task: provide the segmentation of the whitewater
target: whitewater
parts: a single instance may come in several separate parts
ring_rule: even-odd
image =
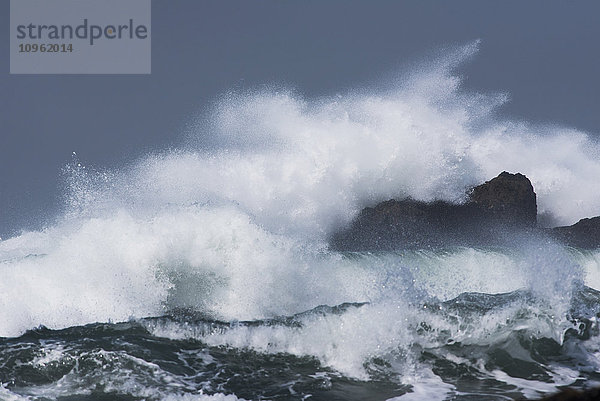
[[[64,209],[47,227],[0,240],[0,399],[5,400],[399,400],[501,400],[539,397],[562,386],[586,387],[600,384],[600,250],[572,249],[544,238],[526,237],[509,247],[416,249],[390,252],[335,252],[327,243],[332,234],[348,225],[361,209],[389,199],[465,202],[468,189],[505,171],[525,173],[536,190],[540,224],[566,225],[600,213],[600,143],[589,133],[550,123],[544,125],[500,118],[498,111],[510,98],[504,93],[483,94],[465,90],[459,66],[476,56],[480,42],[446,49],[387,78],[383,84],[318,98],[305,98],[295,89],[272,87],[223,94],[210,108],[193,119],[177,147],[148,154],[120,168],[89,166],[75,155],[64,167]]]

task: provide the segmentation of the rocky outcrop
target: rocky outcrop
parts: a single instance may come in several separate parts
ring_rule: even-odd
[[[336,250],[363,251],[448,246],[475,246],[498,245],[515,240],[515,233],[528,234],[535,233],[540,236],[553,238],[567,245],[582,248],[600,248],[600,216],[583,219],[571,226],[542,229],[536,228],[537,214],[536,194],[529,179],[523,174],[503,172],[495,178],[471,189],[468,194],[468,201],[463,204],[453,204],[442,201],[428,203],[410,199],[398,200],[389,200],[363,209],[349,227],[334,234],[330,240],[331,247]]]
[[[398,201],[392,200],[380,203],[373,208],[364,208],[348,229],[335,233],[330,242],[334,249],[343,250],[384,250],[419,247],[463,245],[482,245],[493,244],[506,229],[515,226],[532,230],[536,224],[536,196],[530,181],[523,175],[504,172],[497,177],[472,189],[469,194],[469,201],[459,205],[441,201],[428,203],[407,199]]]
[[[592,218],[585,218],[570,226],[558,227],[551,229],[551,235],[555,238],[566,244],[574,247],[587,248],[596,248],[600,247],[600,216]]]
[[[486,217],[495,219],[511,225],[532,227],[536,227],[537,215],[536,195],[530,181],[527,177],[519,173],[513,174],[503,171],[500,175],[489,181],[474,188],[470,194],[470,202],[482,209],[485,213]]]

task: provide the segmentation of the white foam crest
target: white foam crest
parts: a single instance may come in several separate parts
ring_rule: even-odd
[[[538,299],[543,300],[548,308],[552,308],[554,315],[559,316],[566,316],[571,304],[573,292],[579,290],[584,282],[584,272],[582,267],[574,261],[572,257],[563,246],[553,243],[547,243],[543,245],[533,243],[524,249],[528,249],[527,259],[528,269],[526,270],[528,277],[527,286]]]
[[[385,199],[410,197],[426,201],[441,199],[456,202],[464,200],[467,189],[505,170],[524,173],[531,179],[537,192],[540,212],[553,215],[558,223],[571,223],[580,218],[600,214],[600,181],[600,146],[585,133],[555,126],[539,126],[510,121],[499,121],[494,110],[507,99],[505,95],[485,95],[464,91],[453,68],[476,53],[478,43],[471,43],[435,60],[419,66],[406,78],[394,82],[384,90],[351,91],[344,95],[310,99],[288,90],[267,90],[230,94],[221,98],[212,111],[200,116],[186,148],[151,155],[121,171],[84,172],[82,166],[70,168],[70,202],[73,208],[92,215],[121,207],[151,211],[169,204],[188,205],[196,203],[234,203],[267,229],[277,233],[294,234],[320,241],[341,224],[348,223],[362,207]]]
[[[0,242],[0,335],[15,335],[40,324],[56,328],[75,324],[160,314],[171,306],[192,306],[226,319],[251,319],[298,312],[320,305],[395,297],[382,290],[382,276],[370,267],[341,260],[337,255],[321,254],[329,233],[349,221],[364,206],[390,198],[443,199],[458,202],[464,199],[466,189],[505,170],[524,172],[535,182],[540,210],[552,213],[561,221],[570,222],[586,215],[600,214],[599,145],[582,132],[556,127],[537,127],[522,123],[498,122],[493,112],[506,96],[465,93],[453,68],[476,52],[478,44],[473,42],[415,70],[410,76],[382,90],[364,90],[330,98],[306,99],[293,92],[268,90],[225,96],[198,124],[197,138],[212,138],[210,151],[194,143],[182,149],[148,156],[119,171],[95,171],[76,162],[65,169],[69,191],[65,217],[53,227]],[[431,281],[424,280],[428,272],[412,271],[413,276],[423,275],[420,289],[444,299],[465,291],[500,292],[536,284],[510,259],[465,251],[462,255],[433,259],[435,263],[452,268],[443,271],[430,263]],[[394,278],[403,290],[409,290],[401,272]],[[562,276],[551,274],[546,281],[558,282]],[[447,278],[447,283],[432,278],[437,274]],[[408,265],[418,271],[419,264]]]
[[[561,343],[565,329],[572,326],[564,317],[551,315],[551,311],[546,311],[538,304],[530,305],[524,298],[507,305],[498,305],[487,312],[454,312],[446,306],[414,305],[400,293],[394,300],[351,307],[340,313],[311,313],[298,317],[298,325],[289,325],[266,323],[259,325],[235,324],[217,329],[169,321],[146,321],[142,322],[153,335],[174,339],[196,339],[212,346],[226,346],[242,349],[250,349],[264,353],[286,353],[299,356],[313,356],[323,364],[347,376],[363,380],[369,379],[369,368],[373,359],[385,359],[405,384],[413,384],[409,379],[420,372],[423,367],[413,349],[428,349],[437,350],[451,342],[482,347],[496,345],[510,341],[515,331],[524,331],[540,338],[551,338]]]
[[[151,218],[134,217],[124,210],[111,217],[83,219],[50,229],[0,242],[0,253],[7,256],[0,264],[3,279],[0,283],[0,336],[14,336],[40,324],[56,328],[101,321],[122,321],[130,318],[161,315],[173,308],[191,308],[224,320],[250,320],[299,313],[323,304],[336,305],[346,302],[371,302],[388,304],[396,301],[420,303],[432,297],[442,300],[450,299],[463,292],[495,293],[513,291],[529,285],[556,281],[551,290],[564,283],[563,276],[544,273],[542,281],[534,265],[517,252],[480,250],[466,248],[436,252],[414,251],[396,254],[342,256],[338,254],[310,250],[302,243],[281,235],[275,235],[254,224],[249,216],[230,206],[193,206],[186,208],[168,208]],[[530,277],[538,277],[537,282],[530,284]]]
[[[238,348],[249,348],[260,352],[273,353],[283,352],[299,356],[311,355],[317,358],[325,365],[333,368],[347,376],[363,379],[369,379],[364,364],[371,358],[378,356],[403,353],[414,340],[408,329],[415,311],[400,302],[390,305],[367,305],[357,308],[350,308],[342,314],[311,314],[301,319],[302,327],[292,327],[280,325],[251,326],[239,325],[224,331],[202,335],[200,339],[210,345],[225,345]],[[199,335],[191,326],[182,327],[177,324],[155,324],[151,322],[146,325],[156,335],[171,338],[189,338]],[[407,359],[407,354],[401,354]]]
[[[31,401],[32,399],[31,397],[25,396],[20,395],[12,392],[8,389],[1,383],[0,384],[0,398],[4,401]]]
[[[110,217],[83,219],[49,229],[41,233],[27,234],[27,243],[23,244],[23,236],[0,242],[0,253],[7,256],[0,263],[0,336],[14,336],[41,324],[54,329],[95,322],[122,321],[134,317],[158,316],[175,307],[189,307],[222,319],[257,319],[277,315],[298,313],[321,304],[339,304],[349,300],[367,300],[372,294],[374,285],[373,274],[357,265],[345,263],[338,256],[310,252],[289,238],[271,234],[253,223],[248,216],[231,207],[194,207],[166,210],[151,218],[134,217],[123,210]]]
[[[585,274],[585,285],[600,291],[600,250],[581,251],[572,249],[571,252],[576,263],[581,266]]]
[[[125,214],[120,214],[111,219],[91,219],[83,221],[76,227],[55,227],[34,235],[27,234],[27,244],[21,244],[23,236],[0,242],[0,253],[17,254],[22,256],[3,260],[0,264],[2,279],[0,283],[0,336],[14,336],[41,324],[56,328],[98,321],[125,320],[130,317],[155,313],[160,310],[160,303],[167,289],[163,284],[154,280],[154,273],[147,267],[154,261],[152,238],[139,231],[134,221]]]
[[[536,399],[549,393],[553,393],[557,392],[560,386],[565,386],[573,383],[573,381],[555,382],[550,383],[541,381],[531,380],[524,379],[508,375],[508,374],[500,370],[495,370],[491,372],[493,377],[497,380],[514,386],[520,390],[527,399]]]
[[[527,270],[530,266],[525,266],[519,253],[506,250],[492,250],[469,248],[461,248],[445,251],[411,251],[400,254],[396,263],[409,267],[418,286],[424,290],[431,296],[441,300],[449,300],[465,292],[474,292],[492,294],[510,292],[527,287]],[[393,268],[394,262],[389,261]]]
[[[410,375],[403,375],[403,383],[412,385],[411,391],[401,396],[389,399],[386,401],[418,401],[422,400],[441,401],[446,400],[451,393],[456,389],[453,385],[444,382],[439,376],[435,375],[431,369],[427,367],[420,367],[420,370],[414,372]]]

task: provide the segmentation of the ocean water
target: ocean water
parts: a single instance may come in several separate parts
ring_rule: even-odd
[[[362,208],[390,198],[464,202],[466,190],[506,170],[528,175],[536,191],[542,224],[571,224],[583,217],[600,215],[600,145],[592,136],[577,129],[499,119],[496,112],[509,97],[505,94],[482,94],[465,91],[456,67],[477,54],[477,42],[447,50],[394,76],[375,88],[360,88],[328,97],[307,100],[294,90],[273,88],[226,94],[189,126],[180,147],[150,154],[120,169],[92,167],[76,159],[64,167],[64,211],[47,227],[0,241],[0,400],[501,400],[535,398],[567,385],[577,387],[600,385],[600,250],[573,249],[540,237],[513,235],[512,246],[476,248],[399,249],[393,252],[338,253],[327,246],[331,234],[348,224]]]

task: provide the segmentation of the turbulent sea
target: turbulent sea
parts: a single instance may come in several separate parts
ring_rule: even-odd
[[[269,88],[225,95],[190,124],[180,147],[150,154],[122,168],[96,168],[76,159],[64,167],[64,211],[44,228],[0,241],[0,400],[8,400],[474,400],[507,400],[538,397],[566,386],[582,388],[600,385],[600,251],[569,248],[543,237],[513,235],[499,247],[473,248],[398,249],[393,252],[337,252],[327,245],[332,234],[349,223],[362,208],[390,198],[464,202],[467,189],[505,170],[527,174],[536,189],[540,224],[561,225],[600,214],[600,144],[589,134],[569,128],[499,119],[495,110],[508,100],[506,94],[479,94],[464,90],[456,67],[477,53],[477,43],[447,50],[375,87],[309,100],[292,90]]]

